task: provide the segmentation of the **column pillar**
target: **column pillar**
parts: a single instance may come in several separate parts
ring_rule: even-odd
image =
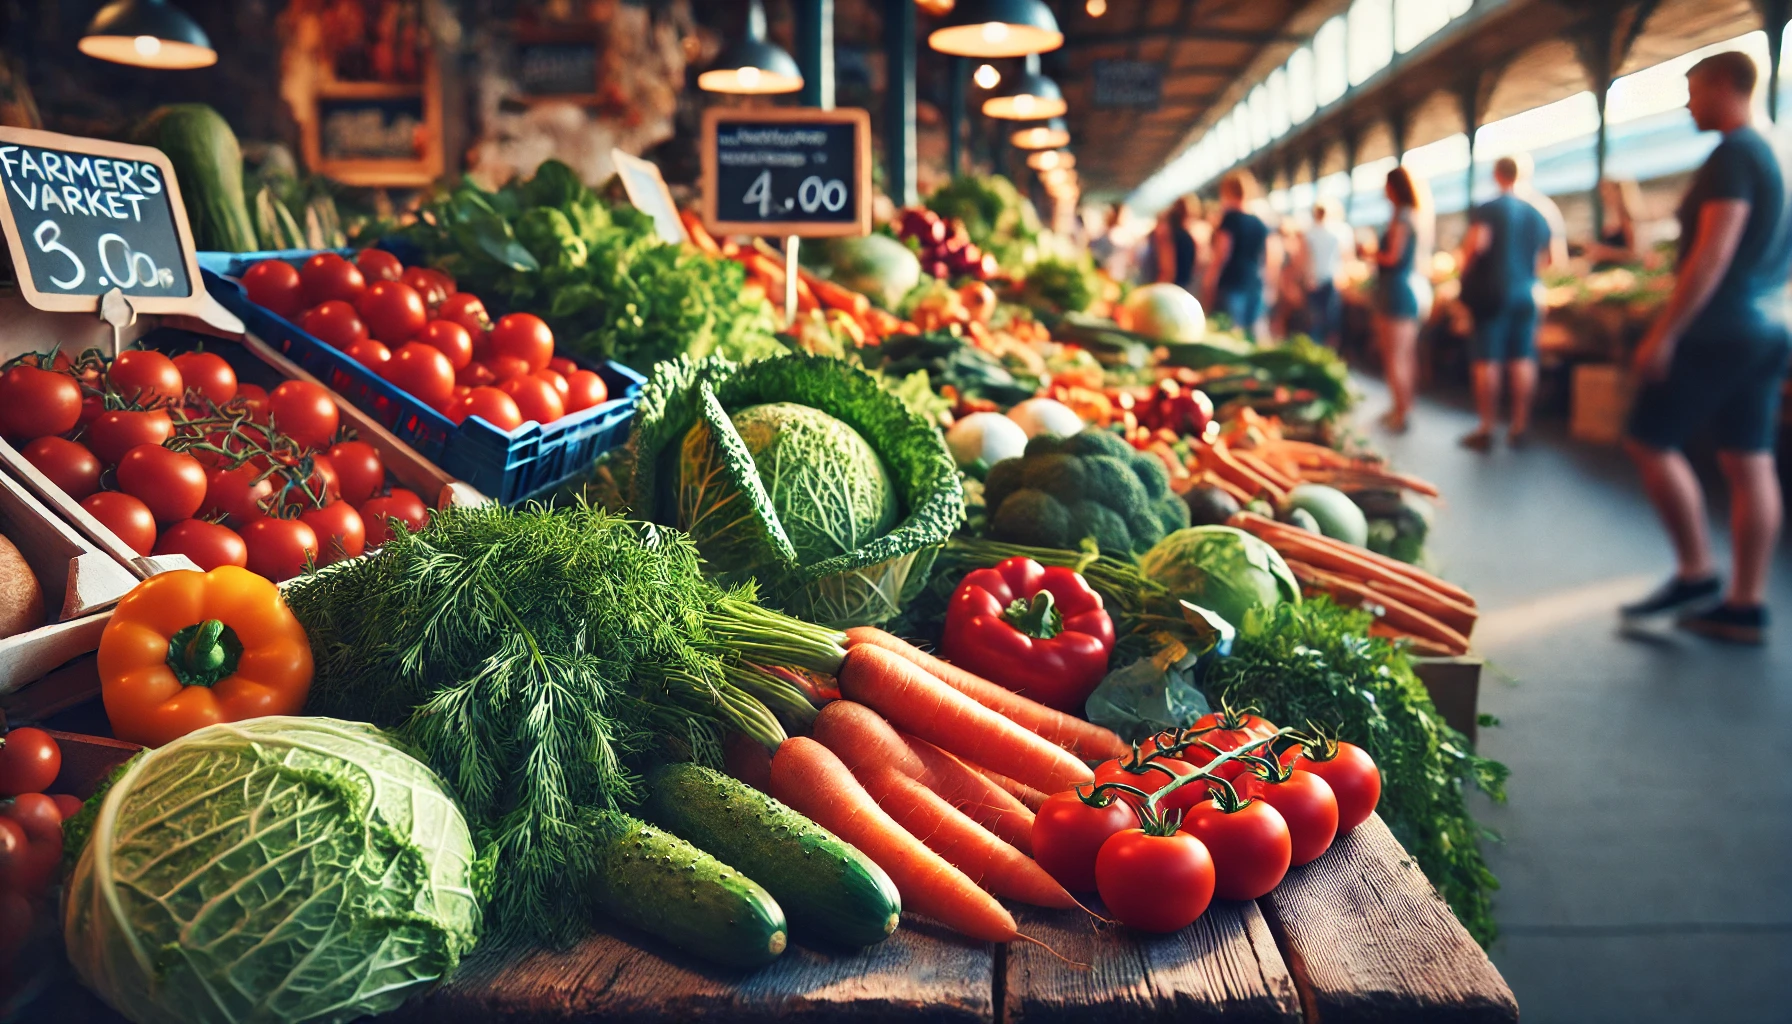
[[[834,22],[834,0],[801,0],[801,9],[798,21],[798,59],[804,78],[800,101],[806,106],[831,109],[835,106]]]
[[[916,8],[913,0],[885,0],[884,38],[887,70],[885,137],[887,161],[886,188],[893,201],[901,208],[919,202],[917,187],[918,153],[916,133],[917,98],[916,81],[917,31]]]

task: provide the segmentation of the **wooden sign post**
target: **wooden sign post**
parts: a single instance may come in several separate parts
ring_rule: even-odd
[[[713,233],[785,236],[787,320],[795,320],[798,238],[864,236],[872,227],[870,116],[862,109],[823,110],[811,108],[731,109],[711,108],[704,113],[701,143],[704,224]]]

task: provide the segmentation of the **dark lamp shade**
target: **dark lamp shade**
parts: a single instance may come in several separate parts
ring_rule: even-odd
[[[697,76],[700,89],[713,92],[745,94],[773,94],[794,92],[802,89],[803,79],[800,68],[789,54],[775,44],[749,38],[732,46],[721,56],[713,67]]]
[[[1011,142],[1015,147],[1026,150],[1040,150],[1059,149],[1069,144],[1071,140],[1066,124],[1062,118],[1053,118],[1048,121],[1020,128],[1011,135]]]
[[[80,51],[89,56],[116,63],[159,69],[196,69],[216,64],[218,57],[206,34],[187,14],[163,0],[116,0],[97,12],[77,46]]]
[[[1000,95],[990,97],[983,102],[981,109],[985,115],[1001,119],[1029,121],[1061,116],[1067,112],[1068,106],[1056,82],[1042,74],[1029,73],[1016,77],[1013,85]]]
[[[1064,37],[1052,12],[1041,0],[959,0],[943,25],[928,36],[928,43],[936,51],[959,56],[989,58],[1017,57],[1054,50],[1063,45]]]

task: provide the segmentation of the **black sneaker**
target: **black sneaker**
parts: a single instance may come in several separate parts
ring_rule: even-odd
[[[1735,644],[1759,646],[1765,644],[1768,621],[1767,609],[1760,605],[1740,607],[1725,603],[1701,613],[1680,618],[1676,624],[1678,628],[1712,639]]]
[[[1721,581],[1715,575],[1699,581],[1686,581],[1675,576],[1645,599],[1620,606],[1620,616],[1626,619],[1642,619],[1684,611],[1692,606],[1715,599],[1721,591]]]

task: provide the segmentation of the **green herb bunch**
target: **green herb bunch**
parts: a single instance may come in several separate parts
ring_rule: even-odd
[[[496,863],[492,913],[499,935],[566,942],[583,931],[583,910],[566,894],[583,890],[615,812],[635,807],[642,795],[637,767],[649,752],[717,765],[722,732],[735,728],[774,748],[786,733],[768,703],[798,720],[813,712],[800,689],[755,666],[794,666],[832,673],[843,655],[842,635],[756,606],[750,587],[725,592],[704,580],[695,549],[684,535],[584,506],[518,511],[489,506],[440,510],[421,533],[400,533],[373,557],[336,564],[294,583],[287,600],[309,634],[316,665],[308,713],[365,720],[391,729],[445,779],[458,798],[483,852]]]
[[[1465,786],[1472,785],[1503,802],[1507,766],[1474,754],[1465,738],[1444,723],[1403,650],[1388,640],[1367,636],[1371,615],[1317,597],[1300,605],[1280,604],[1263,630],[1237,637],[1230,657],[1215,661],[1204,683],[1210,697],[1238,707],[1253,705],[1274,722],[1297,725],[1309,721],[1336,725],[1341,739],[1360,745],[1375,759],[1384,780],[1378,812],[1471,933],[1484,946],[1498,933],[1491,915],[1490,892],[1499,886],[1477,844],[1493,835],[1472,820],[1465,801]]]

